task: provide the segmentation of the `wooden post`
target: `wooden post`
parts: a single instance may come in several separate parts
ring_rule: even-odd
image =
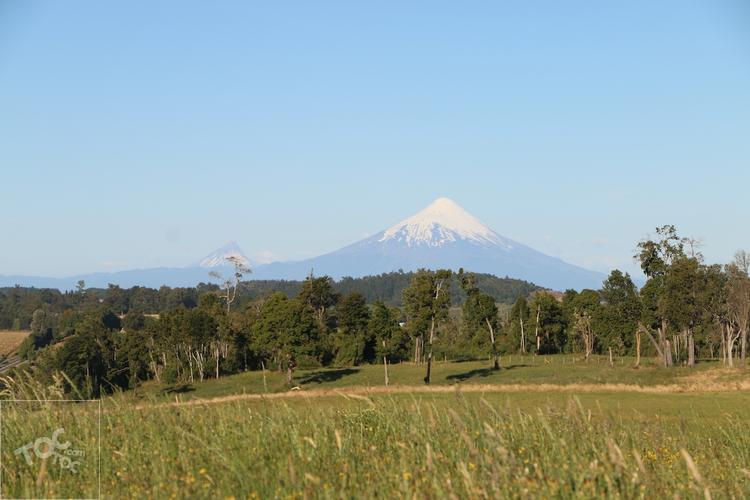
[[[385,384],[386,388],[389,384],[389,381],[387,356],[384,354],[383,358],[384,362],[385,380]],[[383,339],[382,344],[385,349],[386,346],[386,341],[384,340]]]

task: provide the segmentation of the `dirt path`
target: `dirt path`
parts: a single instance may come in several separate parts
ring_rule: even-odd
[[[750,380],[721,382],[707,381],[698,381],[681,384],[674,384],[650,386],[642,386],[630,384],[570,384],[566,385],[544,384],[517,384],[499,385],[479,384],[428,386],[410,386],[406,385],[363,387],[355,386],[337,389],[292,390],[285,392],[265,394],[244,394],[224,396],[207,399],[195,399],[184,401],[138,405],[138,409],[161,407],[210,405],[230,402],[303,398],[340,397],[367,400],[370,395],[452,393],[525,393],[532,392],[541,393],[545,392],[556,393],[633,393],[656,394],[750,391]]]

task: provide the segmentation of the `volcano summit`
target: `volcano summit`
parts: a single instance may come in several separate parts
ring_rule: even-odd
[[[544,254],[499,234],[484,224],[449,198],[439,198],[420,212],[373,236],[325,255],[297,262],[279,262],[256,267],[253,278],[274,279],[303,279],[313,269],[316,275],[327,274],[335,278],[346,276],[356,277],[400,270],[411,271],[421,268],[447,268],[455,270],[462,267],[470,271],[486,273],[531,281],[539,285],[560,290],[590,288],[598,289],[605,278],[603,274],[585,269]]]

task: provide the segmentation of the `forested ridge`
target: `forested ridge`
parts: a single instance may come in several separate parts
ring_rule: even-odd
[[[367,363],[392,363],[408,361],[425,365],[424,383],[430,383],[432,359],[489,359],[493,369],[500,369],[499,355],[518,352],[536,354],[577,353],[583,361],[595,353],[634,356],[637,367],[642,356],[655,357],[661,366],[693,365],[701,359],[721,358],[727,366],[745,362],[750,318],[750,257],[739,251],[734,261],[725,265],[707,265],[691,240],[678,236],[674,226],[658,227],[655,237],[641,241],[635,256],[648,280],[640,290],[626,272],[612,271],[599,290],[571,291],[558,295],[521,281],[451,270],[400,272],[335,282],[329,277],[311,275],[303,282],[245,280],[248,270],[239,265],[220,285],[155,290],[138,287],[125,290],[113,285],[105,290],[86,289],[84,282],[73,292],[16,288],[0,290],[0,329],[31,329],[31,334],[20,350],[33,376],[47,383],[57,383],[88,398],[117,387],[133,388],[143,381],[190,382],[251,369],[273,369],[286,373],[289,384],[297,367],[352,366]],[[498,303],[508,303],[505,315],[499,312]]]
[[[39,308],[50,314],[60,314],[69,310],[91,309],[99,304],[118,314],[130,313],[156,314],[169,311],[179,307],[192,308],[197,306],[200,296],[209,293],[216,293],[219,289],[217,285],[201,284],[193,288],[178,288],[162,287],[158,289],[135,287],[125,289],[112,285],[107,289],[81,288],[76,292],[62,292],[56,289],[40,289],[20,287],[0,288],[0,330],[28,330],[31,324],[33,312]],[[381,301],[388,305],[401,306],[403,289],[409,285],[414,273],[401,271],[357,278],[346,277],[331,283],[334,293],[345,295],[355,292],[362,294],[367,302]],[[525,281],[508,278],[500,278],[487,274],[476,274],[476,281],[479,288],[500,303],[511,304],[520,296],[527,296],[541,288]],[[289,297],[298,295],[305,281],[273,280],[245,280],[238,288],[235,306],[241,306],[246,302],[260,299],[279,291]],[[459,304],[465,300],[465,294],[457,287],[452,287],[452,303]]]

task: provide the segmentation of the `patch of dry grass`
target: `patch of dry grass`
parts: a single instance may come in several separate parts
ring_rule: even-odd
[[[17,352],[21,344],[30,332],[26,331],[0,331],[0,356],[8,356]]]
[[[402,394],[425,394],[470,393],[488,394],[497,393],[566,393],[570,394],[603,393],[667,394],[686,393],[712,393],[742,391],[750,391],[750,379],[742,380],[735,379],[721,381],[708,379],[701,381],[696,380],[684,383],[652,386],[643,386],[632,384],[568,384],[564,385],[542,384],[509,384],[503,385],[473,384],[446,386],[415,386],[407,385],[363,387],[354,386],[338,389],[329,389],[295,390],[265,394],[238,394],[205,399],[179,400],[155,405],[160,407],[214,404],[252,400],[269,400],[295,398],[322,398],[338,396],[360,398],[373,395]],[[151,403],[146,405],[138,405],[137,408],[141,409],[154,405]]]

